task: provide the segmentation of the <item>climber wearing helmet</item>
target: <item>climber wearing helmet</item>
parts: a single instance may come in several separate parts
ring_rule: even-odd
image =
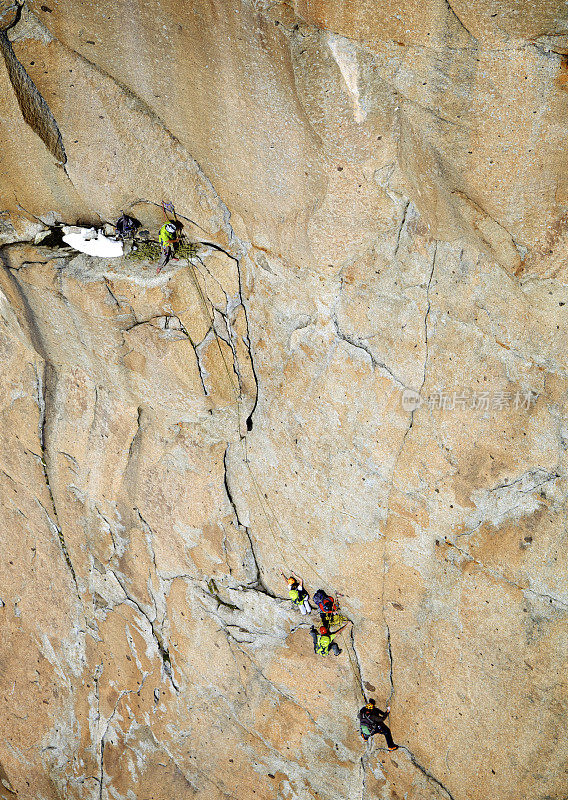
[[[322,625],[319,629],[319,631],[312,625],[310,632],[314,645],[314,652],[317,654],[326,655],[333,652],[337,657],[342,651],[334,640],[338,633],[339,633],[349,624],[349,620],[342,627],[331,633],[327,627]]]
[[[370,699],[360,710],[358,714],[361,736],[366,741],[372,736],[379,733],[385,736],[387,746],[390,752],[399,748],[393,741],[390,729],[384,722],[390,711],[389,705],[384,712],[377,708],[374,699]]]
[[[286,578],[285,574],[281,573],[286,580],[289,587],[289,597],[296,607],[298,607],[302,615],[310,614],[312,610],[309,600],[309,595],[303,584],[303,580],[292,574],[290,577]]]
[[[162,254],[161,259],[156,271],[158,275],[162,269],[173,256],[175,247],[179,240],[178,233],[178,228],[175,222],[169,221],[163,225],[159,233],[159,241],[162,247]]]

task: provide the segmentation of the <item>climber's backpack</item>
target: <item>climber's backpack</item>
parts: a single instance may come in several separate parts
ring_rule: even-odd
[[[322,612],[326,614],[333,613],[336,609],[335,603],[332,597],[328,596],[323,589],[318,589],[312,598]]]
[[[372,712],[370,712],[366,709],[363,709],[360,715],[360,724],[361,732],[366,736],[370,736],[376,734],[380,729],[380,722],[374,717]]]
[[[333,639],[328,635],[319,635],[315,650],[316,654],[326,655],[328,654],[333,641]]]
[[[292,602],[296,605],[301,606],[307,596],[307,592],[296,587],[289,590],[289,596]]]

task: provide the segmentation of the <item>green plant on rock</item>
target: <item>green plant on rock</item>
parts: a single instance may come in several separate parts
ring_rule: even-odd
[[[135,244],[137,250],[131,249],[130,251],[126,256],[127,259],[142,261],[150,261],[159,260],[161,253],[161,248],[158,243],[150,241],[140,241]]]
[[[179,258],[189,259],[195,257],[197,253],[197,246],[195,243],[185,240],[184,240],[179,243],[178,248],[175,255]]]
[[[161,247],[157,242],[151,241],[136,241],[134,246],[138,249],[131,249],[129,253],[124,256],[128,259],[140,261],[156,261],[160,259],[161,255]],[[179,243],[175,256],[181,259],[189,259],[194,257],[197,253],[197,244],[185,240]]]

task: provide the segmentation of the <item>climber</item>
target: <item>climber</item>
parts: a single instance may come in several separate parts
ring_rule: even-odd
[[[312,624],[310,631],[314,645],[314,652],[317,654],[326,655],[333,652],[337,657],[342,651],[334,640],[338,633],[339,633],[349,624],[349,620],[342,627],[331,633],[327,627],[323,625],[319,628],[319,632]]]
[[[336,613],[338,609],[334,599],[330,596],[322,589],[318,589],[314,595],[313,600],[320,610],[323,625],[327,626],[330,620],[330,617]]]
[[[158,275],[160,272],[170,259],[178,260],[174,258],[175,245],[179,242],[178,229],[176,223],[169,221],[163,225],[159,233],[159,241],[162,247],[162,254],[161,259],[156,271]]]
[[[303,615],[310,614],[312,610],[309,600],[309,595],[305,588],[304,588],[302,579],[292,574],[290,577],[286,578],[285,574],[282,572],[283,577],[286,579],[289,587],[289,596],[291,600],[300,610]]]
[[[140,224],[138,221],[128,215],[123,211],[115,226],[118,238],[123,239],[126,237],[133,236]]]
[[[366,741],[372,736],[379,733],[385,736],[387,746],[389,751],[397,750],[398,746],[393,741],[390,728],[383,722],[390,712],[389,705],[384,712],[377,708],[374,699],[370,699],[360,710],[358,714],[361,736]]]

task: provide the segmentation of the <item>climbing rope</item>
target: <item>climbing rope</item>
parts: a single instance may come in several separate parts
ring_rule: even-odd
[[[173,208],[173,204],[163,201],[160,203],[145,199],[138,199],[130,204],[127,209],[131,209],[134,206],[141,204],[145,204],[152,205],[158,208],[162,208],[164,211],[164,206],[168,206]],[[189,222],[201,230],[206,234],[208,232],[203,228],[200,225],[190,218],[179,213],[179,217]],[[174,211],[175,214],[175,208]]]
[[[348,645],[343,632],[341,632],[340,635],[348,655],[350,666],[354,677],[354,681],[359,702],[364,704],[366,699],[365,698],[363,690],[361,686],[361,681],[362,677],[357,664],[354,660],[349,646]]]
[[[224,366],[237,401],[237,408],[239,428],[239,433],[244,444],[245,456],[242,462],[246,466],[259,501],[259,505],[265,516],[274,542],[279,552],[283,564],[290,573],[290,569],[283,551],[278,541],[271,519],[274,521],[282,538],[290,545],[296,554],[320,580],[325,586],[326,580],[311,561],[303,555],[292,540],[285,532],[266,494],[261,489],[249,461],[246,437],[241,435],[242,425],[241,407],[242,399],[242,392],[238,391],[228,364],[221,349],[218,336],[215,330],[213,317],[205,295],[198,280],[194,264],[190,260],[190,266],[194,284],[201,300],[202,305],[211,323],[211,327],[215,333],[222,357]],[[348,655],[349,664],[353,674],[356,691],[359,699],[364,703],[365,699],[361,684],[361,673],[342,630],[340,634],[345,649]],[[341,624],[349,619],[340,614],[340,605],[336,595],[335,603],[339,613],[334,614],[334,619],[329,620],[329,625]]]
[[[201,286],[195,264],[189,258],[189,266],[191,278],[207,322],[214,335],[224,368],[227,374],[231,388],[236,400],[237,406],[238,428],[239,437],[245,441],[245,457],[243,461],[251,477],[252,482],[259,499],[261,508],[265,516],[274,541],[280,553],[283,565],[290,571],[289,565],[280,546],[269,516],[264,505],[269,502],[261,491],[248,459],[248,452],[245,438],[242,433],[242,404],[243,400],[241,388],[236,383],[222,347],[220,337],[216,329],[214,315],[214,305],[208,299],[206,293]],[[177,222],[176,211],[172,204],[161,203],[166,219],[168,210],[174,217]],[[230,332],[227,324],[227,333],[230,338]],[[273,515],[274,520],[279,524],[277,518]],[[280,525],[280,532],[283,533]]]
[[[246,436],[242,432],[242,407],[243,399],[241,385],[236,383],[233,374],[225,356],[215,324],[214,311],[215,307],[200,284],[196,267],[190,257],[189,262],[190,274],[209,328],[213,332],[225,371],[237,404],[238,433],[244,447],[244,457],[242,461],[247,470],[259,502],[260,508],[265,516],[274,543],[278,549],[283,566],[290,572],[290,568],[275,531],[274,522],[282,541],[286,541],[298,558],[302,560],[313,574],[325,585],[327,581],[312,562],[303,554],[284,530],[266,494],[262,492],[250,463]],[[365,698],[361,683],[361,675],[359,667],[342,630],[339,635],[347,652],[349,664],[353,674],[357,697],[364,703]],[[337,614],[329,621],[329,625],[341,624],[350,620],[341,613],[340,605],[336,595]],[[161,206],[166,217],[168,212],[172,214],[177,223],[177,218],[174,206],[163,202]],[[227,336],[232,337],[227,323]],[[350,513],[342,511],[355,519]],[[234,358],[238,357],[235,349]]]

